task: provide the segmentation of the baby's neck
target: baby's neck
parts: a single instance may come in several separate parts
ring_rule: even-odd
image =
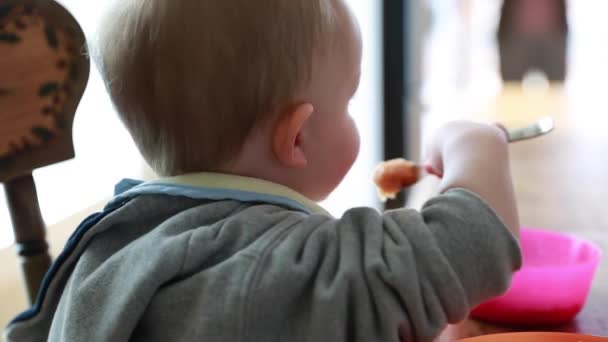
[[[250,138],[244,145],[243,149],[231,163],[219,170],[224,173],[260,179],[279,184],[285,186],[306,196],[306,193],[299,181],[300,177],[298,175],[301,170],[287,168],[277,161],[272,152],[263,141],[259,138]]]

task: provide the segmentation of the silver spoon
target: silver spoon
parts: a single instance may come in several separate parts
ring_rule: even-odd
[[[542,136],[552,131],[555,127],[553,119],[550,117],[545,117],[525,127],[513,129],[506,129],[502,124],[497,124],[505,133],[507,137],[507,141],[510,143],[534,138]],[[423,167],[418,165],[414,166],[418,169],[418,177],[410,184],[404,184],[403,187],[409,187],[423,178],[430,175]],[[393,193],[387,193],[380,190],[380,197],[383,202],[388,198],[394,198],[397,192]],[[435,174],[435,176],[439,177],[443,176]]]
[[[514,129],[510,129],[506,130],[507,135],[507,139],[509,143],[535,138],[546,134],[552,131],[555,127],[553,119],[550,117],[545,117],[532,124],[521,128]]]

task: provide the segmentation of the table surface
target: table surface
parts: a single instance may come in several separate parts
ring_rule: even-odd
[[[608,164],[608,114],[606,102],[598,97],[571,94],[558,86],[553,86],[546,90],[525,91],[518,85],[507,85],[494,101],[478,112],[452,115],[449,119],[457,118],[500,122],[511,128],[525,125],[545,115],[550,115],[555,120],[556,130],[543,138],[512,144],[510,148],[511,164],[521,224],[525,227],[535,227],[569,233],[594,242],[606,252],[608,248]],[[570,324],[553,327],[511,327],[492,324],[470,319],[447,330],[440,340],[450,340],[500,332],[527,331],[532,330],[574,332],[608,337],[608,258],[605,254],[594,280],[589,298],[581,313]],[[410,204],[416,208],[431,194],[438,181],[427,179],[411,191],[412,197]],[[436,125],[447,118],[425,118]]]

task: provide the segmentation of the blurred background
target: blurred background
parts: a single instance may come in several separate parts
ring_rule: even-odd
[[[608,65],[604,62],[608,56],[608,45],[600,43],[608,32],[608,25],[602,14],[608,9],[608,2],[603,1],[559,0],[440,0],[427,0],[427,4],[431,14],[426,25],[425,43],[422,49],[424,56],[421,98],[428,118],[433,115],[450,115],[455,112],[470,112],[480,110],[496,99],[507,83],[519,84],[529,93],[533,90],[548,90],[549,85],[563,87],[565,97],[576,102],[587,102],[590,108],[598,99],[598,95],[605,91],[608,73]]]
[[[608,34],[608,22],[602,17],[608,10],[608,1],[518,0],[469,0],[367,1],[349,0],[362,28],[364,48],[362,85],[352,105],[352,114],[357,122],[362,136],[362,147],[359,159],[341,186],[323,205],[336,215],[353,206],[365,205],[382,208],[370,178],[375,164],[385,158],[400,156],[419,159],[425,136],[437,125],[462,113],[481,111],[494,101],[504,88],[505,81],[513,82],[526,89],[547,89],[553,84],[559,84],[577,100],[581,114],[605,122],[596,104],[608,81],[608,44],[602,43]],[[73,160],[39,170],[35,174],[43,216],[50,227],[72,215],[104,201],[112,195],[113,185],[123,177],[138,178],[149,177],[145,166],[113,110],[97,72],[94,68],[87,90],[76,116],[74,134],[77,157]],[[78,0],[60,0],[75,16],[92,40],[104,2],[86,2]],[[10,221],[4,200],[0,197],[0,247],[10,246],[12,240]],[[592,125],[591,131],[598,131],[603,125]]]

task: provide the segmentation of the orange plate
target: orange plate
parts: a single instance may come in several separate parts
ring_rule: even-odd
[[[458,340],[462,342],[608,342],[608,337],[603,337],[595,336],[571,333],[545,332],[521,332],[517,333],[505,333],[485,335],[476,337]]]

